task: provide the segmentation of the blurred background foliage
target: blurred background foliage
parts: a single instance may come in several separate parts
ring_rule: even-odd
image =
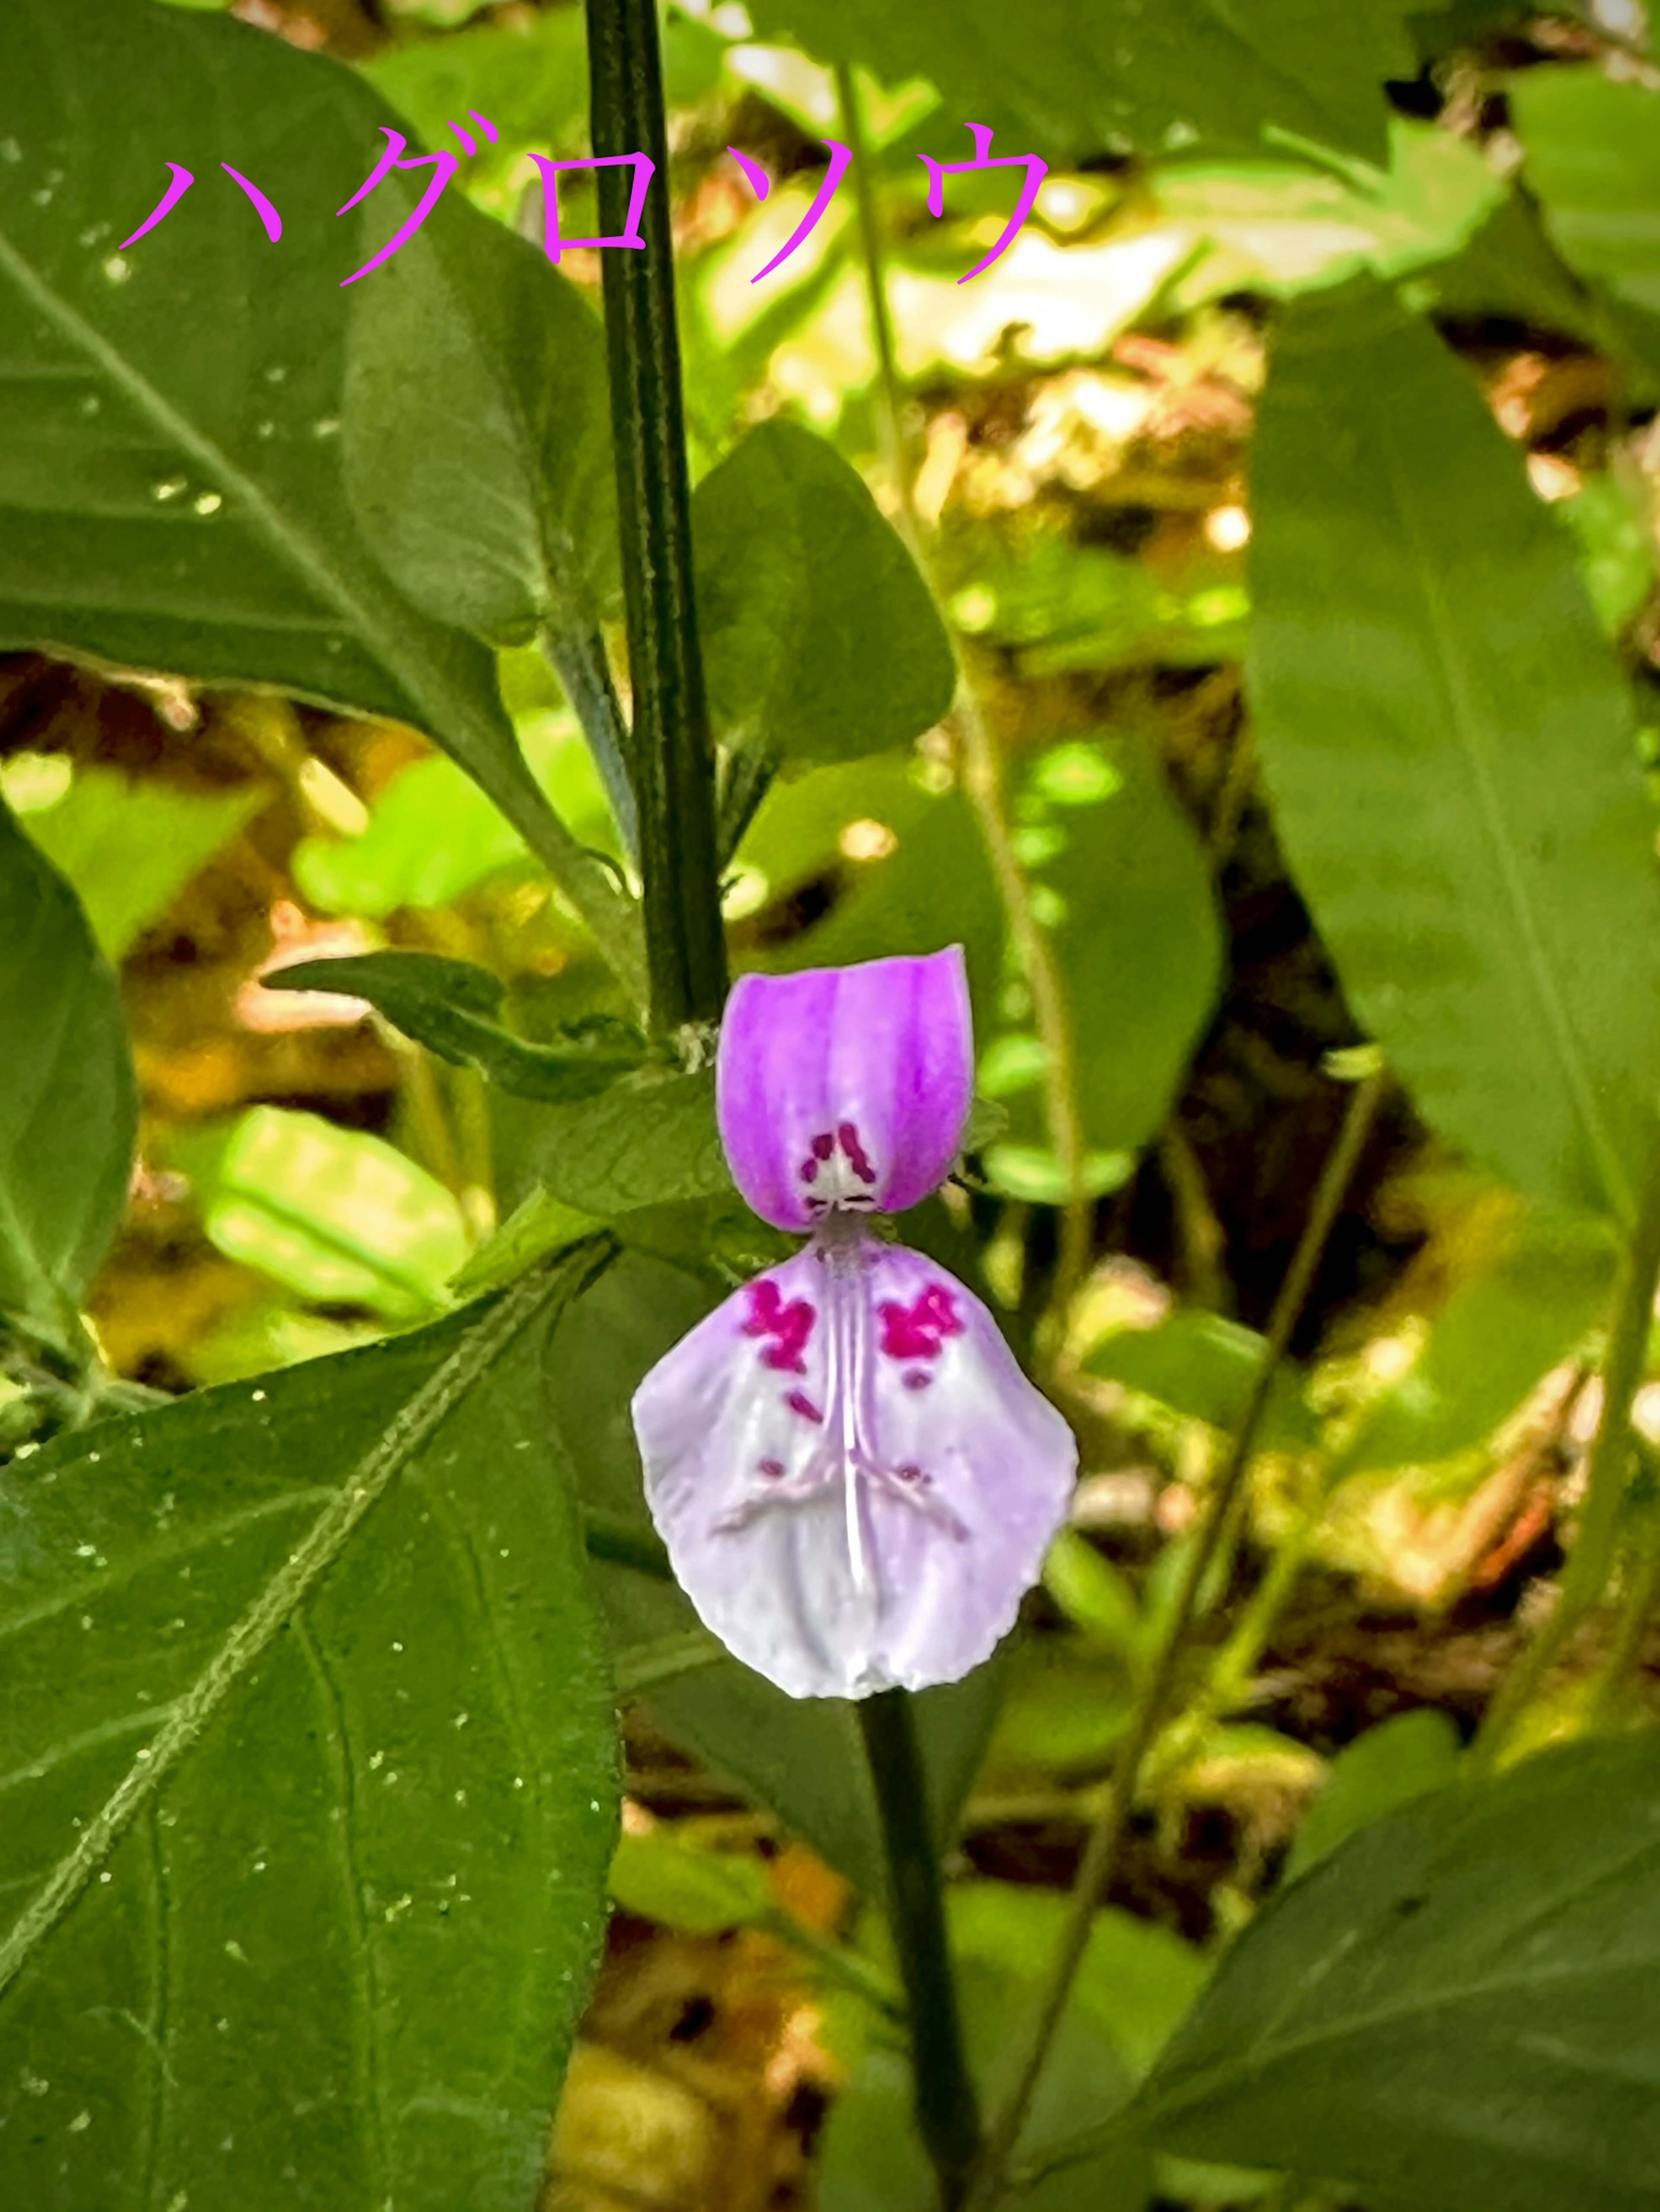
[[[1156,1762],[1112,1908],[1100,1917],[1042,2130],[1064,2118],[1069,2068],[1128,2091],[1205,1981],[1219,1943],[1286,1872],[1448,1776],[1560,1558],[1577,1504],[1613,1267],[1589,1172],[1533,1120],[1535,1038],[1502,1015],[1482,1079],[1456,1095],[1393,1030],[1369,946],[1412,923],[1352,869],[1389,790],[1347,756],[1312,799],[1307,771],[1257,741],[1241,665],[1306,731],[1338,691],[1320,620],[1366,615],[1374,520],[1391,498],[1414,510],[1485,636],[1533,620],[1533,585],[1580,594],[1616,654],[1651,793],[1660,797],[1660,82],[1636,7],[1533,9],[1477,0],[1331,15],[1332,47],[1387,23],[1388,112],[1291,83],[1266,148],[1256,84],[1189,75],[1115,91],[1108,36],[1055,3],[958,12],[824,0],[670,7],[664,20],[701,585],[717,724],[730,744],[757,720],[777,757],[731,859],[724,905],[739,964],[848,961],[959,939],[970,950],[983,1103],[965,1178],[932,1211],[941,1252],[977,1249],[1017,1340],[1055,1322],[1056,1390],[1084,1441],[1079,1502],[1050,1562],[1031,1632],[946,1752],[962,1808],[953,1933],[969,1973],[971,2034],[990,2035],[1060,1909],[1184,1551],[1352,1086],[1389,1032],[1390,1089],[1275,1388],[1206,1620],[1207,1688]],[[617,1377],[636,1374],[702,1293],[770,1255],[715,1163],[695,1218],[653,1211],[660,1194],[615,1163],[615,1203],[543,1108],[486,1087],[476,1034],[405,1016],[372,990],[264,988],[282,968],[392,949],[489,971],[518,1040],[629,1059],[628,1012],[582,919],[458,761],[391,720],[39,655],[0,660],[0,791],[119,967],[141,1091],[141,1165],[89,1309],[109,1366],[129,1383],[172,1394],[313,1358],[437,1316],[522,1251],[625,1212],[633,1250],[573,1322],[554,1401],[593,1498],[638,1516]],[[788,1742],[674,1666],[631,1705],[608,1955],[565,2098],[550,2190],[559,2206],[885,2211],[924,2201],[876,1926],[854,1929],[864,1817],[838,1800],[848,1750],[827,1713]],[[352,64],[429,144],[465,108],[500,136],[454,184],[500,226],[538,234],[531,157],[586,151],[587,88],[580,9],[477,0],[240,0],[245,21]],[[954,644],[984,702],[1001,796],[981,789],[940,728],[952,671],[908,568],[797,426],[862,470],[892,519],[878,349],[850,180],[809,241],[761,285],[846,130],[835,64],[850,64],[886,260],[915,509]],[[499,651],[502,694],[531,775],[581,846],[616,862],[627,838],[547,662],[523,642]],[[960,273],[999,234],[1005,173],[953,181],[946,220],[928,215],[919,153],[961,159],[969,115],[1053,163],[1031,222],[994,272]],[[1251,541],[1259,501],[1298,501],[1332,598],[1253,623]],[[1168,2160],[1042,2186],[1030,2201],[1225,2205],[1259,2197],[1251,2176]],[[1054,1042],[1027,958],[1040,932],[1071,1012],[1067,1072],[1087,1238],[1068,1283]],[[1292,302],[1309,346],[1347,345],[1353,381],[1346,420],[1296,391],[1289,340],[1253,462],[1273,319]],[[49,1377],[0,1382],[0,1425],[14,1447],[71,1418]],[[1355,280],[1397,287],[1463,359],[1453,389],[1423,325],[1383,320],[1368,337]],[[1471,469],[1460,410],[1482,408],[1517,463],[1513,507]],[[510,549],[482,559],[477,627],[527,634]],[[617,1582],[625,1643],[685,1638],[675,1595]],[[1535,1735],[1566,1726],[1606,1658],[1594,1624]],[[769,547],[761,612],[727,588],[751,531]],[[797,668],[786,649],[810,614],[851,648]],[[736,146],[773,179],[763,205],[725,151]],[[403,586],[418,605],[426,554],[399,548]],[[564,221],[592,228],[592,196],[568,183]],[[563,274],[597,294],[598,258],[566,254]]]

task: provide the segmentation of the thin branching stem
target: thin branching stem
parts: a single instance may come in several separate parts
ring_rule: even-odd
[[[1198,1600],[1245,1481],[1272,1383],[1303,1310],[1371,1127],[1387,1078],[1378,1072],[1356,1085],[1335,1142],[1324,1165],[1304,1227],[1270,1318],[1264,1352],[1199,1534],[1189,1553],[1177,1594],[1152,1656],[1122,1744],[1110,1789],[1086,1847],[1073,1892],[1067,1922],[1046,1981],[1033,2027],[1011,2090],[989,2130],[967,2212],[989,2212],[1003,2193],[1009,2166],[1088,1942],[1094,1916],[1116,1873],[1146,1759],[1159,1730]]]

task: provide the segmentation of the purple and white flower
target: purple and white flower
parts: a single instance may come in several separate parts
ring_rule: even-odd
[[[812,1233],[801,1252],[757,1278],[689,1334],[645,1377],[632,1402],[649,1505],[681,1583],[705,1624],[740,1658],[792,1695],[860,1697],[894,1685],[914,1689],[958,1679],[983,1660],[1009,1628],[1066,1511],[1077,1453],[1067,1424],[1025,1377],[985,1306],[936,1263],[873,1233],[868,1216],[911,1206],[942,1182],[959,1147],[973,1087],[970,1018],[960,948],[780,977],[745,975],[732,991],[720,1039],[716,1091],[722,1140],[739,1188],[774,1225]]]

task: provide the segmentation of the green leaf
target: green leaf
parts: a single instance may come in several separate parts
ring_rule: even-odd
[[[1359,288],[1292,307],[1280,334],[1256,434],[1250,684],[1277,829],[1353,1008],[1433,1126],[1530,1196],[1627,1218],[1654,1152],[1660,1075],[1660,889],[1624,673],[1597,627],[1567,538],[1529,490],[1522,467],[1459,363],[1373,289]]]
[[[1544,208],[1547,228],[1569,264],[1647,316],[1660,316],[1660,100],[1644,84],[1613,81],[1595,66],[1558,66],[1525,71],[1511,78],[1505,87],[1512,118],[1526,151],[1525,177]]]
[[[399,772],[370,805],[367,826],[355,837],[314,835],[301,840],[292,858],[295,881],[309,903],[320,911],[381,920],[402,907],[429,908],[447,905],[495,874],[527,861],[526,843],[496,805],[448,759],[417,760]],[[591,755],[573,718],[564,712],[526,711],[514,714],[514,731],[535,778],[573,835],[588,846],[615,852],[616,829]]]
[[[593,1099],[550,1107],[537,1117],[530,1133],[524,1166],[550,1197],[604,1219],[649,1206],[728,1194],[733,1187],[716,1125],[713,1070],[690,1074],[647,1069],[621,1079]]]
[[[1389,126],[1389,168],[1383,176],[1357,164],[1350,179],[1292,162],[1249,161],[1225,166],[1181,163],[1159,169],[1153,186],[1166,216],[1201,233],[1210,249],[1173,289],[1184,307],[1247,289],[1283,296],[1339,283],[1363,268],[1388,277],[1432,264],[1459,251],[1505,197],[1505,185],[1477,148],[1443,130],[1391,115]]]
[[[701,482],[693,500],[697,599],[713,711],[728,742],[752,741],[779,755],[836,762],[909,743],[939,720],[951,705],[956,676],[949,640],[916,565],[855,471],[824,440],[781,418],[751,430],[730,457]]]
[[[562,9],[467,29],[454,35],[396,46],[359,64],[362,74],[429,143],[440,143],[451,118],[464,118],[469,108],[486,115],[500,133],[495,146],[481,139],[466,175],[502,181],[526,145],[570,155],[587,150],[587,81],[584,27],[580,12]]]
[[[1164,1407],[1231,1435],[1238,1429],[1267,1342],[1260,1334],[1220,1316],[1196,1309],[1183,1309],[1149,1328],[1121,1328],[1104,1339],[1089,1352],[1085,1364],[1088,1372],[1116,1383]],[[1295,1367],[1283,1363],[1271,1387],[1258,1436],[1259,1449],[1306,1450],[1318,1440],[1318,1425],[1305,1398],[1304,1379]]]
[[[1383,2212],[1647,2212],[1660,2160],[1660,1777],[1650,1731],[1631,1738],[1547,1753],[1493,1781],[1450,1788],[1362,1831],[1265,1908],[1243,1935],[1150,2079],[1134,2119],[1157,2145],[1326,2179]]]
[[[693,1847],[669,1832],[659,1830],[642,1834],[624,1833],[618,1840],[611,1864],[609,1884],[611,1899],[625,1911],[689,1934],[709,1935],[767,1920],[774,1908],[764,1871],[757,1859]]]
[[[1596,1224],[1529,1212],[1500,1231],[1499,1243],[1454,1288],[1427,1328],[1417,1358],[1370,1408],[1332,1462],[1329,1480],[1370,1469],[1434,1463],[1481,1443],[1597,1322],[1613,1289],[1615,1255],[1612,1240]]]
[[[221,1389],[65,1439],[0,1477],[9,1571],[0,1620],[7,1656],[0,1869],[7,1932],[0,1942],[0,2110],[9,2189],[21,2204],[163,2209],[181,2199],[259,2212],[528,2206],[540,2177],[550,2109],[599,1947],[616,1804],[614,1724],[569,1483],[540,1418],[537,1321],[592,1273],[591,1252],[493,1305],[374,1347]]]
[[[202,866],[262,807],[265,793],[244,788],[221,793],[198,792],[130,778],[114,770],[95,765],[79,767],[61,795],[43,807],[16,807],[29,837],[75,890],[100,951],[112,963],[119,961],[145,929],[161,918]]]
[[[648,1703],[665,1728],[702,1760],[775,1813],[869,1897],[881,1897],[885,1879],[880,1827],[857,1720],[844,1700],[794,1700],[732,1658],[653,1689]],[[548,1412],[562,1449],[577,1471],[583,1508],[623,1534],[653,1540],[628,1406],[649,1367],[712,1307],[710,1291],[685,1272],[627,1253],[564,1318],[553,1341],[548,1372]],[[958,1684],[922,1693],[915,1705],[935,1820],[942,1839],[951,1834],[980,1759],[1002,1681],[996,1660]],[[672,1583],[616,1565],[598,1570],[599,1591],[616,1642],[624,1652],[695,1626],[690,1603]]]
[[[0,1309],[63,1343],[73,1336],[79,1303],[121,1219],[136,1147],[137,1115],[136,1087],[114,974],[99,952],[74,894],[0,804]]]
[[[1431,1707],[1397,1715],[1369,1729],[1338,1754],[1298,1832],[1284,1872],[1287,1882],[1306,1871],[1353,1833],[1456,1778],[1462,1746],[1457,1729],[1447,1715]]]
[[[386,1142],[306,1113],[261,1105],[240,1116],[221,1144],[181,1148],[209,1237],[219,1249],[320,1304],[362,1305],[393,1321],[426,1316],[447,1304],[445,1286],[466,1258],[469,1240],[458,1202],[432,1176]]]
[[[1077,738],[1050,748],[1035,760],[1013,807],[1015,853],[1025,866],[1035,915],[1046,929],[1060,966],[1077,1058],[1077,1100],[1089,1151],[1133,1155],[1157,1133],[1168,1115],[1195,1044],[1212,1014],[1220,976],[1221,938],[1207,862],[1188,817],[1175,802],[1148,748],[1133,741]],[[982,1067],[981,1086],[1012,1103],[1012,1141],[1041,1137],[1042,1047],[1029,1031],[988,1036],[988,1058],[1017,1042],[1026,1048],[1025,1083],[998,1087]]]
[[[543,625],[594,610],[616,582],[615,493],[602,328],[587,303],[538,248],[493,223],[472,222],[462,228],[425,226],[355,291],[348,334],[344,449],[346,487],[360,526],[395,581],[425,613],[500,642],[522,641]]]
[[[486,790],[553,872],[631,981],[638,968],[626,902],[552,816],[517,750],[486,651],[459,630],[421,611],[389,578],[356,523],[341,478],[347,325],[358,286],[341,287],[398,221],[381,194],[346,223],[334,213],[365,179],[389,116],[350,72],[235,21],[123,0],[20,0],[0,14],[0,81],[35,86],[39,95],[7,143],[38,184],[12,193],[0,234],[0,311],[10,332],[0,447],[0,646],[46,646],[210,681],[270,684],[310,700],[398,718],[427,732]],[[453,194],[429,214],[421,235],[447,258],[493,252],[491,226]],[[154,210],[167,181],[162,147],[199,180],[165,222],[123,254],[117,242]],[[226,161],[276,198],[285,234],[274,246],[220,163]],[[131,88],[153,88],[143,131],[131,128]]]
[[[505,994],[505,985],[493,973],[469,963],[415,951],[388,951],[293,964],[265,977],[266,988],[337,994],[366,998],[398,1029],[453,1065],[474,1067],[505,1090],[526,1097],[560,1101],[590,1097],[645,1060],[646,1040],[623,1023],[605,1019],[566,1032],[558,1044],[528,1043],[490,1019]]]
[[[1335,10],[1307,0],[1259,0],[1247,11],[1219,0],[1169,0],[1157,8],[1135,0],[1103,0],[1084,10],[1067,0],[1036,0],[1013,12],[991,0],[928,0],[898,9],[875,0],[757,0],[748,11],[758,38],[792,37],[823,61],[859,63],[891,86],[919,76],[937,85],[947,115],[981,117],[1015,134],[993,149],[1001,157],[1035,150],[1067,161],[1127,143],[1152,152],[1195,142],[1249,150],[1269,133],[1287,133],[1382,163],[1386,155],[1383,79],[1414,74],[1410,48],[1389,11],[1363,6]],[[943,161],[968,158],[966,145],[943,143],[928,149]]]

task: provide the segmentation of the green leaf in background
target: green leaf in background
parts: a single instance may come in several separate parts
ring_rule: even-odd
[[[1542,205],[1549,234],[1570,264],[1645,318],[1660,318],[1660,98],[1644,83],[1613,81],[1594,65],[1539,68],[1512,76],[1505,87],[1513,123],[1526,150],[1525,177]],[[1651,347],[1660,334],[1659,320],[1650,331]]]
[[[524,1166],[551,1197],[604,1219],[647,1206],[728,1194],[733,1186],[716,1126],[713,1069],[690,1074],[649,1069],[620,1079],[594,1098],[547,1108],[533,1124]]]
[[[344,447],[346,485],[359,526],[397,584],[433,619],[454,623],[498,642],[522,642],[544,624],[590,617],[614,586],[617,545],[603,332],[596,315],[536,246],[489,222],[472,222],[462,230],[423,228],[392,259],[353,289],[347,345]]]
[[[180,1146],[209,1236],[217,1249],[320,1304],[363,1305],[392,1322],[430,1315],[447,1303],[444,1286],[467,1257],[468,1237],[459,1203],[451,1193],[410,1158],[376,1137],[346,1129],[307,1113],[262,1105],[247,1110],[217,1145]]]
[[[0,1311],[18,1317],[62,1344],[73,1337],[80,1302],[121,1220],[136,1148],[137,1117],[136,1087],[115,976],[96,946],[75,895],[0,804]]]
[[[357,527],[340,480],[347,325],[357,287],[341,283],[395,224],[389,202],[345,224],[334,215],[373,168],[387,112],[350,71],[233,20],[122,0],[16,0],[0,15],[0,81],[35,88],[7,143],[37,185],[9,194],[0,230],[0,310],[11,333],[0,427],[0,645],[57,647],[205,680],[271,684],[311,700],[394,716],[429,732],[479,782],[560,878],[624,974],[635,970],[626,903],[552,816],[517,750],[486,652],[460,631],[422,612],[390,580]],[[489,256],[495,235],[485,218],[447,194],[422,228],[431,252]],[[199,179],[167,220],[124,254],[116,246],[157,204],[171,159]],[[220,161],[252,178],[278,204],[285,234],[271,244]],[[138,82],[152,88],[138,128],[130,103]],[[72,145],[103,152],[66,167]]]
[[[757,1858],[696,1848],[671,1831],[659,1829],[642,1834],[623,1833],[619,1838],[610,1866],[609,1886],[612,1900],[624,1910],[686,1933],[706,1936],[767,1920],[775,1907],[764,1871]]]
[[[801,1835],[870,1899],[880,1899],[885,1878],[879,1822],[856,1717],[845,1700],[792,1700],[735,1660],[723,1657],[717,1665],[651,1689],[648,1702],[667,1731]],[[708,1290],[684,1271],[626,1253],[563,1319],[553,1340],[548,1371],[548,1410],[560,1447],[577,1472],[584,1511],[635,1539],[652,1537],[628,1405],[643,1375],[714,1303]],[[937,1826],[942,1839],[951,1834],[982,1754],[1001,1685],[1002,1669],[995,1660],[958,1684],[921,1693],[915,1707]],[[623,1653],[695,1626],[696,1614],[673,1583],[623,1566],[599,1566],[597,1583],[613,1637]]]
[[[1087,1149],[1095,1155],[1134,1154],[1162,1127],[1214,1002],[1220,975],[1221,936],[1207,859],[1187,817],[1173,799],[1150,750],[1135,741],[1078,738],[1049,748],[1034,760],[1013,805],[1015,853],[1026,869],[1035,915],[1046,930],[1058,962],[1073,1032],[1078,1101]],[[985,1038],[980,1087],[1011,1107],[1011,1142],[1041,1138],[1042,1048],[1033,1034],[1012,1030]],[[999,1146],[987,1156],[994,1177]]]
[[[1267,1345],[1262,1335],[1220,1316],[1197,1309],[1185,1309],[1148,1328],[1120,1328],[1097,1343],[1085,1360],[1085,1370],[1229,1435],[1237,1431]],[[1282,1363],[1272,1385],[1258,1434],[1260,1449],[1306,1451],[1318,1440],[1318,1425],[1306,1400],[1304,1377],[1290,1363]]]
[[[1250,150],[1271,130],[1381,162],[1386,158],[1383,79],[1414,74],[1410,48],[1391,10],[1359,6],[1335,10],[1313,0],[1260,0],[1246,12],[1219,0],[1169,0],[1157,8],[1137,0],[1102,0],[1085,9],[1070,0],[1035,0],[1014,12],[992,0],[926,0],[899,9],[876,0],[754,0],[748,11],[757,38],[790,37],[823,61],[860,64],[890,86],[919,76],[937,85],[948,116],[980,118],[1014,134],[992,149],[1000,155],[1034,151],[1064,161],[1122,144],[1154,152],[1196,142]],[[939,161],[967,159],[965,143],[929,147]]]
[[[1555,507],[1574,539],[1587,589],[1603,629],[1616,635],[1645,604],[1655,583],[1657,548],[1652,493],[1644,478],[1622,472],[1589,478]]]
[[[1432,1790],[1455,1780],[1462,1749],[1457,1729],[1447,1715],[1430,1707],[1396,1715],[1371,1729],[1338,1753],[1298,1832],[1283,1874],[1288,1882],[1323,1858],[1350,1835]]]
[[[600,1018],[563,1034],[558,1044],[528,1043],[489,1018],[498,1011],[507,988],[496,975],[473,964],[416,951],[386,951],[293,964],[265,976],[265,988],[336,994],[367,999],[395,1027],[451,1064],[475,1068],[505,1090],[523,1097],[560,1101],[590,1097],[645,1060],[648,1048],[643,1036],[620,1021]]]
[[[418,759],[398,772],[370,805],[367,825],[356,836],[309,835],[295,848],[292,865],[297,886],[318,911],[381,920],[402,907],[430,908],[448,904],[503,870],[529,862],[526,843],[500,809],[452,760]],[[562,710],[515,714],[514,730],[530,769],[571,833],[586,845],[616,854],[617,835],[592,756],[572,715]]]
[[[1357,163],[1350,179],[1293,163],[1262,161],[1222,166],[1181,162],[1159,168],[1153,185],[1159,204],[1170,219],[1192,227],[1209,248],[1171,287],[1172,301],[1185,309],[1246,289],[1285,296],[1338,283],[1365,268],[1381,276],[1396,276],[1444,259],[1462,248],[1505,196],[1505,185],[1480,150],[1447,131],[1392,115],[1389,125],[1389,167],[1384,174]]]
[[[586,1255],[552,1277],[420,1333],[93,1429],[12,1467],[0,1480],[9,1570],[0,1616],[9,1689],[1,1724],[7,1811],[0,1832],[0,2137],[9,2198],[43,2212],[226,2205],[247,2212],[526,2208],[535,2198],[557,2084],[599,1949],[616,1811],[614,1723],[569,1481],[540,1415],[540,1318],[593,1272]]]
[[[162,918],[193,877],[261,807],[265,796],[256,789],[201,792],[131,779],[117,771],[92,764],[77,768],[58,795],[36,806],[16,799],[15,810],[30,838],[75,890],[101,952],[113,963],[120,960],[146,928]]]
[[[1497,1247],[1474,1258],[1428,1325],[1414,1362],[1363,1414],[1354,1432],[1335,1455],[1329,1473],[1333,1482],[1363,1470],[1434,1463],[1480,1443],[1518,1408],[1529,1392],[1596,1325],[1613,1290],[1616,1256],[1614,1243],[1600,1224],[1527,1211],[1500,1230]]]
[[[587,81],[584,26],[581,10],[567,8],[469,28],[457,35],[396,46],[360,64],[361,71],[380,94],[405,117],[429,143],[441,143],[449,121],[471,109],[485,115],[500,134],[494,146],[479,138],[477,152],[464,173],[474,189],[481,175],[501,184],[526,145],[572,155],[587,149]]]
[[[915,563],[856,472],[826,441],[781,418],[751,429],[732,455],[701,482],[692,500],[698,610],[715,723],[731,742],[752,742],[781,756],[832,761],[879,752],[915,738],[950,708],[956,677],[949,640]]]
[[[1239,1940],[1148,2081],[1134,2120],[1157,2145],[1326,2179],[1386,2212],[1649,2212],[1660,2160],[1660,1773],[1651,1731],[1631,1738],[1545,1753],[1493,1781],[1450,1788],[1361,1831],[1264,1909]]]
[[[1354,1009],[1433,1126],[1529,1196],[1628,1218],[1657,1143],[1655,1102],[1660,1096],[1660,889],[1624,673],[1599,630],[1567,539],[1529,491],[1522,467],[1458,362],[1374,289],[1357,287],[1292,307],[1279,337],[1256,436],[1249,681],[1277,830]]]

